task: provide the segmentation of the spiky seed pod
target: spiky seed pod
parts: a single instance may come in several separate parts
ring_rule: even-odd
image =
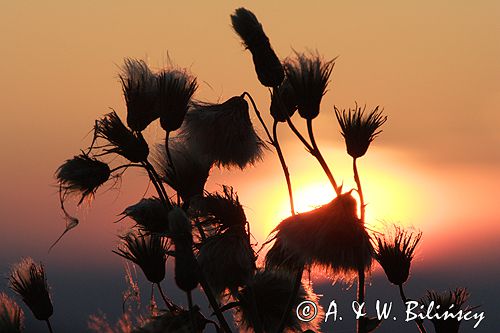
[[[160,117],[160,123],[163,129],[168,132],[179,129],[182,124],[190,103],[192,97],[198,86],[197,83],[196,78],[191,76],[184,70],[166,70],[159,73],[156,78],[158,90],[158,110]]]
[[[178,207],[174,207],[169,213],[169,218],[172,236],[175,247],[175,280],[179,288],[187,293],[197,287],[199,280],[199,272],[197,263],[193,251],[193,244],[191,222],[183,210]]]
[[[119,77],[121,81],[123,92],[127,107],[127,124],[132,130],[138,132],[142,131],[153,121],[159,117],[157,110],[157,89],[155,76],[144,61],[130,58],[126,58]]]
[[[275,242],[266,257],[266,267],[274,267],[287,268],[292,271],[297,270],[297,262],[309,266],[318,265],[328,270],[337,277],[347,279],[362,269],[367,270],[371,267],[373,251],[369,236],[363,224],[356,215],[356,201],[349,192],[340,195],[327,204],[308,212],[289,217],[280,223],[275,229]]]
[[[293,89],[298,107],[298,111],[301,117],[307,119],[313,119],[317,117],[319,113],[322,98],[325,93],[334,64],[335,59],[328,61],[324,61],[318,54],[312,54],[308,56],[302,53],[296,53],[296,59],[287,59],[284,64],[286,75]]]
[[[162,333],[166,332],[185,333],[193,333],[192,328],[191,317],[188,311],[176,306],[176,309],[154,317],[149,320],[139,328],[132,330],[131,333]],[[192,316],[194,320],[194,332],[199,333],[203,332],[208,321],[200,312],[198,307],[194,306],[192,310],[194,313]]]
[[[21,333],[24,328],[24,313],[17,303],[5,294],[6,293],[1,292],[0,295],[0,332],[7,333]]]
[[[250,120],[248,104],[240,95],[229,99],[221,104],[199,104],[194,106],[186,115],[185,121],[182,130],[182,135],[193,149],[193,153],[203,156],[209,160],[214,160],[216,165],[226,167],[236,166],[242,169],[247,165],[252,164],[261,159],[262,154],[262,150],[265,145],[256,133]]]
[[[382,132],[379,128],[386,122],[387,117],[383,115],[383,110],[379,110],[379,105],[365,116],[365,107],[363,108],[357,106],[353,109],[339,111],[335,106],[335,113],[338,121],[341,128],[341,132],[345,140],[348,154],[354,158],[362,157],[366,152],[370,144],[378,134]]]
[[[249,236],[242,227],[232,227],[222,233],[208,238],[202,242],[198,255],[198,261],[202,271],[210,286],[216,295],[222,295],[227,288],[232,295],[236,295],[238,288],[247,284],[255,272],[256,267],[255,263],[256,257],[249,241]]]
[[[142,270],[148,280],[153,283],[159,283],[165,278],[165,268],[167,247],[167,243],[161,236],[154,234],[130,233],[122,237],[122,244],[117,251],[113,250],[114,253],[138,265]]]
[[[440,294],[434,291],[427,291],[426,297],[420,302],[424,306],[423,311],[430,311],[431,316],[439,315],[440,319],[435,318],[431,319],[436,333],[455,333],[459,332],[460,322],[455,316],[446,319],[442,318],[446,310],[449,313],[456,314],[460,311],[466,312],[472,308],[468,307],[463,308],[470,296],[470,295],[466,288],[456,288],[456,289]]]
[[[271,99],[270,112],[275,121],[282,122],[286,122],[287,118],[291,118],[297,109],[297,103],[295,94],[289,81],[286,77],[281,85],[277,88],[273,88]]]
[[[271,46],[268,38],[264,32],[261,24],[252,12],[244,8],[237,8],[231,18],[233,28],[243,41],[245,46],[252,54],[254,64],[256,73],[261,84],[267,87],[276,87],[284,80],[284,71],[281,63]]]
[[[199,216],[205,222],[210,224],[217,225],[224,229],[234,226],[244,227],[247,222],[247,219],[243,207],[240,202],[237,194],[236,194],[231,186],[223,185],[223,193],[217,192],[208,194],[197,202],[196,208]]]
[[[376,246],[374,257],[380,264],[384,270],[390,282],[396,285],[402,285],[407,281],[409,274],[412,259],[413,259],[415,249],[419,242],[422,236],[421,232],[414,234],[413,232],[407,231],[395,226],[393,235],[383,236],[375,236]]]
[[[140,131],[135,133],[128,129],[122,122],[117,114],[114,111],[107,114],[100,119],[96,121],[95,128],[95,138],[99,137],[107,140],[109,144],[103,147],[106,153],[115,153],[120,155],[132,162],[137,163],[146,161],[149,154],[149,148],[147,143]]]
[[[133,219],[142,230],[149,233],[159,233],[167,236],[169,235],[168,210],[159,198],[155,197],[150,198],[143,198],[137,203],[126,208],[122,214]]]
[[[275,271],[264,270],[256,273],[251,281],[243,288],[240,291],[237,298],[240,303],[236,316],[240,326],[240,331],[253,331],[259,321],[262,326],[263,332],[276,332],[280,324],[281,319],[286,308],[294,285],[293,281],[288,275]],[[297,295],[293,300],[293,306],[287,315],[285,323],[285,331],[290,332],[302,332],[307,329],[318,330],[323,317],[323,309],[318,305],[318,313],[314,320],[307,322],[300,321],[296,314],[296,309],[299,304],[306,300],[314,302],[319,305],[318,298],[309,287],[302,285]]]
[[[75,193],[81,194],[80,204],[85,198],[94,196],[97,189],[109,179],[111,172],[109,166],[105,163],[82,153],[64,162],[56,171],[56,178],[64,195]]]
[[[33,259],[28,257],[21,260],[18,264],[14,265],[11,271],[9,279],[9,287],[20,296],[22,297],[24,303],[29,307],[36,319],[41,320],[47,320],[53,315],[53,306],[50,297],[44,268],[43,264],[35,263]]]
[[[158,145],[154,155],[154,162],[161,176],[162,180],[178,192],[184,202],[189,202],[191,198],[203,195],[204,188],[210,172],[213,162],[203,157],[193,153],[192,150],[187,143],[173,138],[169,140],[169,149],[173,164],[173,168],[169,161],[167,154],[165,145],[162,144]]]

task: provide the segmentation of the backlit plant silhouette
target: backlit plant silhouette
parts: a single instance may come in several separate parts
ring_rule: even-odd
[[[78,225],[78,220],[64,204],[75,195],[78,205],[93,197],[104,184],[118,178],[131,167],[141,169],[154,187],[155,194],[125,208],[122,215],[135,223],[129,232],[120,236],[120,245],[113,252],[139,267],[147,279],[161,294],[163,303],[156,305],[151,298],[149,314],[136,313],[125,303],[140,299],[139,290],[127,272],[130,289],[124,298],[124,315],[113,329],[103,317],[92,316],[88,324],[92,330],[110,332],[201,332],[214,325],[218,332],[247,331],[261,333],[321,331],[322,309],[313,321],[300,321],[295,310],[304,299],[319,303],[311,285],[303,282],[303,271],[320,268],[330,279],[349,282],[357,280],[357,302],[365,301],[365,277],[372,271],[374,261],[379,262],[391,283],[398,286],[403,302],[408,301],[402,286],[407,282],[414,253],[422,235],[395,226],[395,232],[384,235],[371,233],[365,226],[365,202],[358,162],[381,132],[387,118],[379,105],[371,110],[357,106],[346,110],[333,107],[348,154],[352,159],[352,175],[357,187],[348,190],[337,182],[335,170],[327,163],[316,141],[314,126],[322,109],[322,98],[327,92],[335,62],[313,52],[296,52],[281,62],[256,16],[247,9],[239,8],[231,16],[232,26],[250,52],[258,79],[270,92],[270,114],[273,120],[269,129],[250,93],[242,89],[241,94],[219,103],[195,100],[198,79],[187,70],[171,65],[159,71],[153,71],[144,60],[126,58],[119,74],[127,109],[125,123],[115,110],[95,120],[92,141],[87,148],[62,164],[56,172],[59,188],[61,208],[67,221],[64,234]],[[251,242],[250,224],[235,189],[225,184],[219,192],[210,193],[204,189],[213,168],[244,169],[259,162],[266,147],[276,152],[282,167],[290,202],[290,216],[277,224],[261,252],[264,265],[259,267],[256,245]],[[322,168],[336,195],[327,204],[305,213],[296,213],[292,181],[277,135],[278,126],[285,126],[293,133]],[[20,295],[37,319],[45,321],[51,331],[49,319],[53,311],[43,266],[27,259],[12,269],[10,287]],[[0,327],[12,327],[12,331],[22,331],[22,312],[14,302],[2,295],[0,299]],[[174,283],[186,294],[188,308],[182,308],[163,291],[161,283],[173,283],[165,272],[167,260],[175,264]],[[426,302],[451,303],[462,308],[469,295],[462,289],[457,289],[447,297],[429,291]],[[143,131],[157,120],[164,131],[164,141],[152,143],[145,139]],[[358,333],[374,332],[381,323],[376,317],[359,318],[355,326]],[[211,306],[211,311],[204,313],[193,301],[192,292],[202,290]],[[457,332],[459,324],[434,321],[436,332]],[[265,140],[259,137],[251,120],[251,112],[255,113],[266,135]],[[304,121],[307,131],[304,135],[294,124]],[[426,333],[423,321],[417,320],[415,329]],[[233,312],[234,320],[229,322],[223,313]]]

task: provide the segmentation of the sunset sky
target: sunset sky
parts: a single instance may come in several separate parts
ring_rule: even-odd
[[[354,186],[351,167],[332,107],[347,108],[362,105],[383,107],[388,118],[382,132],[359,163],[367,204],[368,227],[381,231],[385,224],[397,223],[422,230],[424,237],[415,262],[414,275],[426,275],[425,287],[443,290],[467,282],[474,304],[482,304],[488,318],[498,316],[500,287],[490,285],[500,278],[500,210],[500,2],[491,0],[477,1],[357,2],[341,1],[258,1],[247,3],[240,1],[201,2],[133,1],[5,1],[0,4],[0,87],[2,171],[0,175],[0,274],[7,275],[10,265],[25,255],[45,262],[55,299],[55,327],[66,328],[65,318],[78,318],[82,323],[100,308],[106,312],[119,311],[121,289],[113,289],[112,300],[101,295],[92,303],[85,295],[99,295],[91,283],[101,283],[100,289],[121,281],[123,261],[111,252],[117,242],[117,234],[125,229],[127,223],[114,224],[124,207],[137,202],[148,188],[146,177],[135,170],[126,175],[120,187],[100,189],[94,202],[77,210],[82,223],[67,235],[49,255],[47,249],[65,227],[60,211],[54,173],[60,164],[90,144],[94,119],[114,108],[124,120],[126,111],[117,74],[124,57],[144,58],[156,70],[172,61],[197,75],[200,86],[195,98],[213,103],[247,91],[254,96],[266,120],[270,124],[268,91],[258,83],[250,56],[232,30],[229,15],[242,5],[257,14],[278,56],[283,59],[297,51],[316,50],[327,59],[338,57],[320,115],[315,122],[318,143],[339,182],[348,190]],[[262,162],[247,170],[213,171],[207,189],[216,190],[221,183],[234,186],[244,206],[255,238],[260,245],[277,223],[288,215],[288,196],[277,157],[269,150]],[[299,210],[308,210],[333,199],[333,193],[325,175],[300,144],[283,126],[280,132]],[[164,134],[157,123],[145,131],[150,142],[161,142]],[[67,294],[78,289],[84,311]],[[477,332],[494,332],[495,323],[486,321]],[[377,285],[374,279],[373,288],[391,288],[390,284]],[[254,124],[263,138],[265,133],[254,118]],[[380,276],[378,267],[372,275]]]

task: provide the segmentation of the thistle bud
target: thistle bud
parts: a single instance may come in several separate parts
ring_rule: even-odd
[[[378,134],[382,132],[379,128],[386,122],[387,117],[383,115],[383,110],[379,110],[378,106],[366,116],[365,113],[365,108],[356,107],[355,109],[343,110],[341,111],[335,107],[335,113],[341,129],[341,133],[344,137],[348,154],[355,159],[364,156],[370,144]]]
[[[154,233],[169,234],[168,214],[168,210],[159,198],[154,197],[152,198],[143,198],[137,203],[126,208],[122,214],[134,220],[141,229],[149,233]]]
[[[50,297],[44,268],[42,264],[35,263],[32,258],[26,258],[14,266],[9,277],[9,287],[20,296],[32,312],[36,319],[46,321],[53,315],[53,306]]]
[[[284,78],[284,71],[281,63],[271,46],[268,38],[264,32],[261,24],[252,12],[244,8],[237,8],[231,18],[233,28],[243,41],[244,46],[249,49],[252,54],[254,64],[256,73],[261,84],[267,87],[276,87],[280,85]]]
[[[287,59],[285,63],[285,69],[286,75],[294,92],[300,116],[306,119],[313,119],[317,117],[320,111],[321,100],[325,93],[334,64],[335,59],[326,62],[318,55],[313,55],[307,56],[304,54],[296,53],[296,59]]]

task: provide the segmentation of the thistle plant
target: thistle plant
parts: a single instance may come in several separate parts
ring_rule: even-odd
[[[131,168],[141,170],[152,187],[151,192],[121,210],[121,219],[131,220],[133,224],[113,252],[140,267],[152,287],[156,286],[165,303],[165,308],[157,309],[146,317],[133,314],[130,306],[115,329],[130,332],[203,332],[210,323],[219,332],[244,331],[264,333],[319,331],[322,318],[322,307],[315,321],[301,322],[297,316],[297,306],[304,301],[319,302],[311,286],[303,283],[303,271],[321,269],[331,280],[351,283],[357,278],[357,302],[365,301],[365,275],[372,271],[374,259],[382,266],[390,282],[398,286],[403,302],[407,301],[403,288],[408,279],[415,250],[421,238],[421,233],[413,233],[396,227],[394,235],[375,234],[366,227],[365,200],[357,163],[380,134],[388,117],[378,106],[370,111],[360,107],[344,110],[334,107],[341,134],[345,140],[346,152],[352,159],[355,188],[344,189],[340,177],[323,154],[317,142],[314,124],[322,119],[323,97],[328,91],[336,58],[325,58],[317,52],[294,52],[290,57],[280,60],[256,15],[246,8],[238,8],[230,17],[233,28],[251,54],[257,78],[270,94],[268,119],[273,119],[269,128],[256,100],[242,87],[241,93],[219,102],[201,100],[197,95],[199,81],[195,74],[171,64],[159,70],[152,70],[144,60],[125,58],[119,74],[126,107],[126,117],[114,110],[98,117],[93,126],[94,137],[88,148],[63,163],[56,172],[61,208],[66,220],[66,229],[56,242],[80,221],[66,210],[65,202],[76,195],[78,205],[93,198],[101,187],[111,180],[118,179]],[[244,201],[230,185],[222,185],[222,191],[207,191],[214,167],[230,172],[234,167],[243,170],[260,162],[268,146],[275,151],[282,167],[290,203],[290,216],[278,223],[262,248],[257,251],[250,231],[254,222],[247,219]],[[319,164],[336,194],[327,203],[308,212],[296,212],[292,177],[278,138],[279,125],[291,132]],[[53,311],[43,266],[28,258],[13,268],[9,281],[11,289],[18,293],[37,319],[46,321],[51,331],[49,319]],[[0,294],[0,331],[20,332],[22,326],[22,311],[12,302]],[[425,304],[430,307],[431,302],[462,308],[468,296],[464,290],[458,289],[444,296],[429,291]],[[160,283],[175,285],[187,295],[187,309],[167,298]],[[376,330],[381,320],[368,317],[356,320],[356,333],[366,333]],[[211,321],[194,300],[193,293],[204,293],[217,320]],[[460,323],[435,320],[436,332],[457,332]],[[91,317],[90,326],[96,330],[113,330],[102,317]],[[145,131],[149,126],[162,130],[161,142],[153,142]],[[266,138],[262,140],[252,122],[252,111],[264,129]],[[232,311],[235,319],[231,324],[224,315],[224,311]],[[307,133],[303,134],[296,125],[298,121],[304,122]],[[167,274],[167,262],[173,260],[173,274]],[[139,300],[138,286],[134,285],[134,296]],[[421,332],[425,332],[422,321],[416,321]]]
[[[53,307],[48,288],[44,265],[34,262],[32,258],[25,258],[13,267],[9,279],[9,286],[15,293],[19,295],[34,315],[36,319],[46,322],[49,332],[53,333],[49,318],[53,315]]]

